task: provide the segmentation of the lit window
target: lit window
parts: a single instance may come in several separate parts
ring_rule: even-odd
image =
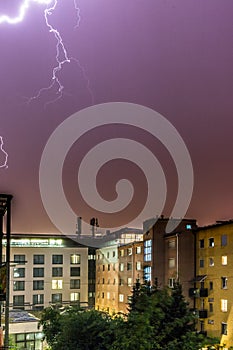
[[[70,256],[70,264],[80,264],[80,254],[73,254],[71,255]]]
[[[213,257],[210,257],[209,260],[209,266],[214,266],[214,261]]]
[[[119,294],[119,302],[124,302],[124,295],[123,294]]]
[[[168,248],[175,248],[175,239],[171,239],[173,240],[169,240],[168,243]]]
[[[169,268],[174,268],[175,266],[175,259],[173,258],[169,258],[168,261]]]
[[[174,288],[175,279],[173,278],[169,278],[169,280],[168,284],[169,288]]]
[[[214,247],[214,238],[212,237],[210,238],[209,239],[209,247]]]
[[[136,249],[136,254],[141,254],[141,246],[137,246]]]
[[[79,301],[80,299],[80,293],[78,292],[72,292],[74,293],[70,293],[70,301]]]
[[[120,256],[124,256],[124,249],[121,249],[120,252]]]
[[[221,277],[221,285],[222,289],[227,289],[227,277]]]
[[[138,261],[136,263],[136,270],[139,270],[137,271],[141,270],[141,263],[142,262]]]
[[[227,265],[227,256],[222,256],[222,265]]]
[[[130,276],[127,280],[127,282],[128,286],[132,286],[132,278]]]
[[[187,230],[190,230],[192,228],[191,224],[187,224],[186,227]]]
[[[132,255],[132,248],[128,248],[127,250],[127,254],[130,255]]]
[[[152,257],[152,240],[148,240],[144,241],[144,261],[151,261]]]
[[[221,311],[223,312],[227,312],[227,300],[225,299],[221,299]]]
[[[144,268],[144,280],[147,282],[151,281],[151,275],[152,271],[151,273],[151,268],[152,267],[148,266]]]
[[[107,298],[109,301],[110,297],[110,292],[107,292]]]
[[[124,263],[120,263],[119,265],[119,269],[120,271],[124,271]]]
[[[52,289],[62,289],[63,285],[63,280],[52,280]]]
[[[227,244],[227,236],[228,235],[224,234],[222,235],[221,236],[221,246],[226,246]]]

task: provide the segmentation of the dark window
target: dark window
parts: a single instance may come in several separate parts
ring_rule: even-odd
[[[13,290],[16,291],[24,291],[25,289],[25,282],[23,281],[14,281],[13,284]]]
[[[104,292],[102,292],[102,298],[104,298]]]
[[[33,268],[33,277],[44,277],[44,268]]]
[[[26,260],[25,262],[25,255],[17,254],[19,255],[14,255],[14,262],[20,264],[25,264]]]
[[[200,259],[200,263],[199,261],[200,265],[200,268],[203,268],[204,266],[204,259]]]
[[[201,239],[199,242],[199,246],[200,248],[204,248],[204,239]]]
[[[214,247],[214,238],[212,237],[210,238],[209,239],[209,247]]]
[[[226,246],[227,244],[227,236],[228,235],[224,234],[222,235],[221,236],[221,246]]]
[[[110,264],[108,264],[108,271],[110,271]]]
[[[25,268],[14,268],[13,271],[13,277],[16,278],[24,278],[25,276]]]
[[[24,295],[16,295],[18,296],[13,296],[13,306],[24,306]]]
[[[52,270],[52,277],[62,277],[63,275],[63,268],[61,267],[53,267]]]
[[[227,277],[221,277],[221,285],[222,289],[227,289]]]
[[[42,254],[38,255],[33,255],[33,263],[36,264],[44,264],[44,255],[40,255]]]
[[[213,312],[213,303],[209,303],[209,312]]]
[[[52,255],[52,264],[63,264],[63,255]]]
[[[80,279],[71,279],[70,282],[70,289],[80,289]]]
[[[33,302],[34,306],[36,304],[44,304],[44,295],[42,294],[35,294],[37,295],[33,295]]]
[[[212,290],[213,290],[213,282],[211,280],[209,283],[209,289]]]
[[[103,265],[103,271],[105,271],[105,265]]]
[[[62,293],[55,293],[57,294],[52,294],[52,303],[57,303],[62,302]]]
[[[227,335],[227,323],[222,323],[221,326],[221,334],[226,335]]]
[[[113,257],[115,257],[115,251],[112,252]]]
[[[37,281],[33,281],[33,290],[44,290],[44,280],[35,280]]]
[[[132,270],[132,263],[130,262],[128,263],[127,264],[127,270]]]
[[[103,277],[102,282],[103,285],[105,283],[105,279]]]
[[[70,270],[70,276],[80,276],[80,267],[71,267]]]

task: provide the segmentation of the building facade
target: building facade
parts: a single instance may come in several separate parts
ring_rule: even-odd
[[[196,277],[193,289],[189,290],[195,301],[195,306],[199,316],[197,327],[199,331],[210,336],[215,337],[220,339],[220,343],[228,348],[233,345],[233,297],[232,293],[233,287],[233,275],[232,271],[233,261],[233,221],[217,222],[215,224],[200,228],[196,231],[196,249],[197,253],[196,266]]]

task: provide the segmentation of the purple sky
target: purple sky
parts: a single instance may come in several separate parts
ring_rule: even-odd
[[[80,25],[76,29],[77,17],[73,0],[58,0],[57,9],[50,18],[51,24],[59,30],[69,56],[78,59],[86,74],[74,60],[64,65],[58,76],[64,88],[62,98],[53,103],[45,104],[57,97],[55,86],[27,104],[29,98],[37,95],[40,89],[51,84],[52,69],[56,64],[56,40],[45,24],[44,5],[32,4],[29,9],[23,22],[14,25],[0,24],[1,57],[0,72],[0,117],[1,123],[0,134],[3,138],[4,148],[9,154],[8,169],[0,169],[0,192],[13,194],[13,232],[45,232],[56,231],[43,207],[39,191],[38,174],[41,155],[48,138],[58,125],[72,114],[92,104],[117,101],[137,103],[152,108],[168,119],[178,131],[188,147],[193,163],[195,179],[193,196],[187,215],[191,218],[196,218],[201,225],[233,217],[232,179],[233,175],[233,139],[232,135],[233,127],[232,113],[233,107],[233,0],[77,0],[81,18]],[[166,151],[157,143],[151,146],[158,155],[167,177],[169,190],[164,214],[169,215],[175,198],[177,185],[175,169]],[[70,202],[75,207],[73,194],[75,190],[74,167],[80,156],[80,146],[76,152],[74,147],[68,156],[71,171],[64,171],[64,187]],[[108,138],[116,132],[110,127],[96,130],[83,138],[82,151],[89,149],[96,141]],[[10,5],[4,9],[0,3],[0,12],[13,16],[17,11],[19,0],[9,1]],[[135,139],[151,145],[149,136],[135,131]],[[144,196],[141,188],[137,185],[135,197],[138,203]],[[88,217],[95,214],[85,207],[81,214]],[[141,175],[139,170],[133,168],[136,183]],[[132,137],[134,130],[124,129],[123,134]],[[107,198],[110,193],[105,182],[103,193]],[[114,164],[112,174],[120,169]]]

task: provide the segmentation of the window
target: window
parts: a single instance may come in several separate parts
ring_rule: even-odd
[[[80,254],[74,254],[70,255],[70,264],[80,264],[81,258]]]
[[[52,270],[52,277],[62,277],[63,275],[63,268],[61,267],[53,267]]]
[[[169,278],[169,280],[168,284],[169,288],[174,288],[175,279],[173,278]]]
[[[25,255],[20,255],[22,254],[18,255],[14,255],[14,262],[20,264],[25,264],[26,260],[25,262]]]
[[[110,264],[108,264],[108,271],[110,271]]]
[[[199,264],[200,268],[204,268],[204,259],[200,259]]]
[[[175,239],[171,239],[173,240],[169,240],[168,243],[168,248],[175,248]]]
[[[70,282],[70,289],[80,289],[80,279],[71,279]]]
[[[112,267],[113,265],[113,271],[115,271],[115,263],[113,263]]]
[[[33,277],[44,277],[44,268],[33,268]]]
[[[112,253],[113,258],[114,256],[115,258],[116,253],[114,250]]]
[[[199,242],[199,246],[200,248],[204,248],[204,239],[200,239]]]
[[[221,299],[221,311],[223,312],[227,312],[227,300],[225,299]]]
[[[144,241],[144,261],[151,261],[152,257],[152,240],[148,240]]]
[[[221,245],[222,247],[227,245],[227,236],[228,235],[224,234],[222,235],[221,236]]]
[[[107,292],[107,299],[110,300],[110,292]]]
[[[52,264],[63,264],[63,255],[52,255]]]
[[[44,290],[44,280],[35,280],[37,281],[33,281],[33,290]]]
[[[227,265],[227,256],[222,256],[222,265]]]
[[[79,278],[80,274],[80,267],[71,267],[70,270],[70,276],[78,276]]]
[[[141,254],[141,246],[137,246],[136,249],[136,254]]]
[[[119,269],[120,271],[124,271],[124,263],[120,263],[119,265]]]
[[[33,302],[34,306],[36,304],[44,304],[44,295],[42,294],[35,294],[37,295],[33,295]]]
[[[132,286],[132,278],[130,276],[127,280],[127,284],[128,286]]]
[[[107,259],[109,259],[110,254],[111,253],[107,252]]]
[[[130,270],[132,270],[132,264],[133,263],[129,262],[127,264],[127,268],[128,272]]]
[[[114,286],[116,283],[116,279],[114,277],[113,284]]]
[[[105,265],[103,265],[103,271],[105,271]]]
[[[119,281],[119,285],[122,286],[124,285],[124,280],[120,278]]]
[[[13,306],[24,306],[24,295],[16,295],[18,296],[13,296]]]
[[[221,277],[221,288],[223,289],[227,289],[227,277]]]
[[[36,264],[44,264],[44,255],[33,255],[33,263]]]
[[[193,227],[192,226],[191,224],[187,224],[186,227],[187,230],[189,230]]]
[[[102,298],[104,298],[104,292],[102,292]]]
[[[105,279],[103,277],[102,282],[102,284],[105,284]]]
[[[132,255],[132,248],[128,248],[127,250],[127,254],[130,255]]]
[[[215,258],[211,257],[209,259],[209,266],[214,266],[214,259]]]
[[[151,281],[151,268],[152,267],[148,266],[144,268],[144,280],[147,282]]]
[[[123,294],[119,294],[119,302],[124,302],[124,295]]]
[[[72,292],[74,293],[70,293],[70,301],[79,301],[80,299],[80,293],[78,292]]]
[[[213,312],[213,303],[209,303],[209,312]]]
[[[25,276],[25,268],[14,268],[13,271],[13,277],[16,278],[24,278]]]
[[[108,278],[108,282],[106,283],[110,284],[110,278]]]
[[[227,323],[223,323],[222,321],[221,326],[221,334],[226,335],[227,335]]]
[[[121,249],[120,251],[120,255],[121,257],[124,256],[124,249]]]
[[[175,258],[169,258],[168,261],[169,268],[174,268],[175,266]]]
[[[52,280],[52,289],[62,289],[63,285],[63,280]]]
[[[212,237],[210,238],[209,239],[209,247],[214,247],[214,238]]]
[[[211,280],[209,283],[209,289],[212,290],[213,290],[213,282]]]
[[[57,294],[52,294],[52,303],[58,303],[62,302],[62,293],[55,293]]]
[[[136,269],[137,271],[141,270],[141,263],[142,262],[138,261],[136,263]]]
[[[13,290],[16,291],[24,291],[25,289],[25,282],[23,281],[14,281],[13,284]]]

